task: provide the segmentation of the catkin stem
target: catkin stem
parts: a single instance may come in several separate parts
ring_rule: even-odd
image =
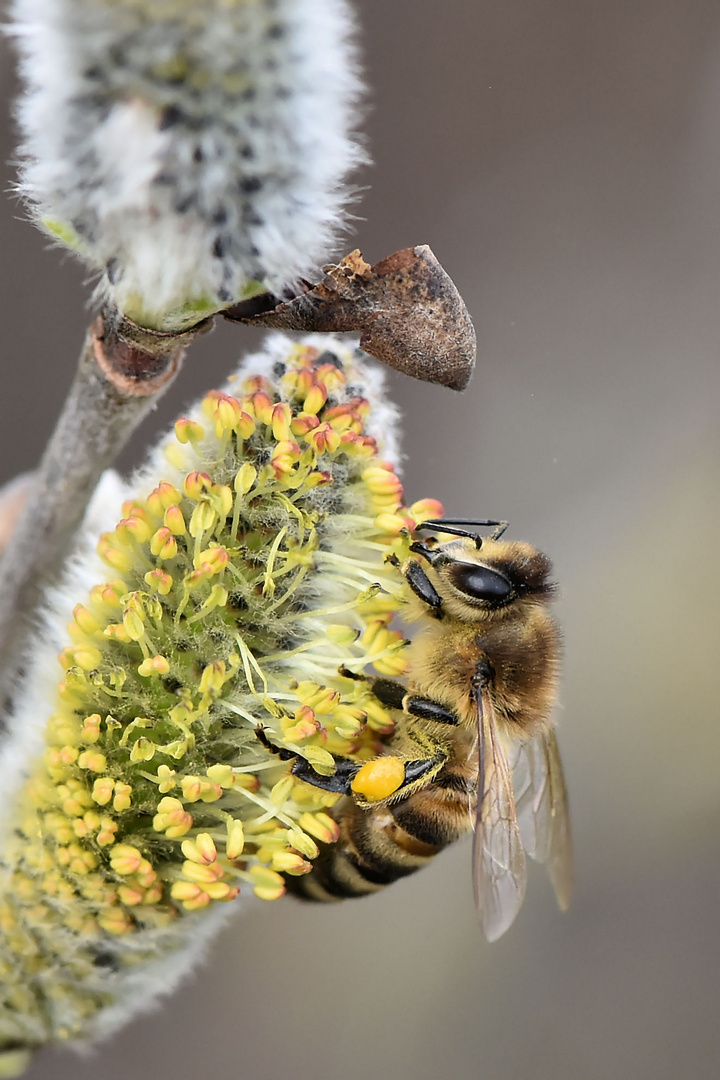
[[[6,700],[21,661],[26,630],[43,585],[55,575],[68,550],[103,471],[108,467],[178,372],[186,344],[209,324],[179,335],[145,331],[108,310],[88,330],[76,374],[55,429],[33,480],[32,489],[0,563],[0,703]]]

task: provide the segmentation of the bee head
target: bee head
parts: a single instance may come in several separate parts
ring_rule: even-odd
[[[425,523],[441,532],[451,532],[454,538],[443,542],[433,538],[413,543],[410,549],[428,563],[431,569],[431,579],[444,603],[456,616],[473,619],[482,611],[492,612],[510,608],[521,600],[535,604],[547,601],[555,589],[550,579],[551,565],[548,558],[527,543],[500,540],[497,530],[489,539],[454,528],[440,528],[444,522]],[[501,525],[504,533],[505,523],[490,522],[481,524]]]

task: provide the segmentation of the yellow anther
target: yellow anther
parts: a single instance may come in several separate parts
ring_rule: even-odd
[[[338,692],[327,687],[308,681],[303,681],[298,684],[296,692],[301,703],[310,707],[317,715],[325,715],[332,712],[340,696]]]
[[[144,895],[142,890],[121,884],[118,889],[118,896],[122,904],[126,906],[135,906],[143,903]]]
[[[115,780],[110,777],[106,776],[95,779],[92,792],[92,799],[99,805],[104,806],[112,799],[115,786]]]
[[[167,765],[162,764],[158,767],[157,776],[159,783],[158,788],[161,793],[165,793],[170,790],[175,786],[175,778],[177,774],[175,770],[170,769]]]
[[[409,507],[408,513],[417,524],[428,520],[442,518],[444,514],[444,508],[442,503],[435,499],[427,498],[428,499],[418,500]]]
[[[301,830],[296,828],[288,830],[287,841],[290,847],[296,850],[310,860],[316,858],[319,853],[319,849],[311,837]]]
[[[174,558],[178,552],[177,541],[166,525],[157,530],[150,540],[150,549],[152,554],[159,559],[168,560]]]
[[[198,502],[193,511],[189,522],[188,531],[194,539],[213,528],[217,520],[217,513],[209,501],[203,499]]]
[[[86,769],[92,772],[100,773],[104,771],[107,765],[106,756],[102,753],[92,750],[86,750],[78,757],[78,764],[80,768]]]
[[[285,892],[285,884],[280,874],[266,867],[256,865],[251,868],[249,872],[254,884],[253,890],[258,899],[271,900],[279,899]]]
[[[136,879],[142,887],[146,888],[153,884],[157,879],[157,875],[149,861],[143,858],[136,874]]]
[[[216,882],[204,885],[204,890],[212,900],[221,901],[229,901],[235,899],[239,892],[238,886],[231,886],[225,881]]]
[[[211,901],[209,895],[198,885],[189,881],[176,881],[171,888],[171,897],[180,901],[186,910],[197,910],[208,906]]]
[[[181,536],[185,534],[186,530],[186,524],[181,508],[176,504],[172,504],[165,512],[163,519],[163,523],[170,531],[175,536]]]
[[[326,628],[325,633],[328,639],[333,642],[342,646],[346,646],[353,643],[357,640],[359,633],[357,629],[346,624],[329,624]]]
[[[299,825],[301,829],[315,837],[324,843],[333,843],[338,839],[340,834],[338,825],[329,815],[322,813],[313,814],[309,813],[304,813],[299,820]]]
[[[154,589],[161,595],[168,595],[173,586],[173,579],[171,575],[160,568],[156,569],[145,574],[144,579],[150,588]]]
[[[147,505],[150,512],[158,519],[162,518],[165,511],[169,506],[180,503],[182,495],[180,491],[172,484],[166,481],[162,481],[150,494],[147,499]]]
[[[81,739],[83,743],[90,744],[97,742],[100,736],[100,730],[101,716],[96,713],[86,717],[83,721],[81,731]]]
[[[290,434],[290,423],[292,415],[289,406],[285,403],[278,403],[273,406],[271,417],[273,436],[278,443],[289,440]]]
[[[229,486],[222,484],[214,484],[210,496],[211,502],[218,514],[220,518],[227,517],[232,509],[234,500],[233,493]]]
[[[193,471],[186,476],[183,482],[183,492],[190,498],[196,501],[203,497],[204,494],[212,488],[212,478],[206,473],[197,471]]]
[[[116,935],[120,935],[129,931],[132,929],[132,921],[128,914],[121,908],[114,908],[101,912],[98,916],[98,922],[102,929],[109,933]]]
[[[141,852],[135,847],[131,845],[120,844],[114,846],[110,852],[110,865],[115,872],[124,876],[128,876],[137,872],[143,859]]]
[[[288,440],[283,440],[277,444],[272,454],[271,463],[273,469],[277,477],[289,472],[299,463],[301,454],[299,445],[295,442]]]
[[[332,775],[335,770],[335,761],[331,753],[319,747],[310,745],[303,748],[303,753],[312,768],[324,775]]]
[[[257,478],[257,469],[249,462],[245,462],[237,472],[234,481],[234,488],[236,493],[241,494],[247,494],[253,486]]]
[[[97,550],[100,557],[105,563],[114,569],[124,573],[132,569],[133,563],[133,559],[130,553],[126,550],[119,547],[115,542],[115,537],[113,533],[106,533],[101,536],[97,546]]]
[[[295,876],[302,875],[308,873],[312,870],[312,863],[307,861],[300,855],[292,853],[288,851],[281,851],[275,853],[272,857],[272,869],[282,873],[289,873]]]
[[[224,875],[224,869],[216,862],[210,865],[206,865],[188,860],[183,863],[182,870],[184,877],[191,881],[204,885],[220,880]]]
[[[303,413],[293,418],[290,429],[292,434],[297,438],[303,438],[311,431],[317,428],[320,423],[317,416],[309,413]]]
[[[194,444],[202,440],[205,433],[202,425],[188,418],[181,418],[176,421],[174,428],[176,437],[179,442],[183,444],[189,443]]]
[[[362,474],[362,479],[371,493],[384,496],[402,497],[402,485],[392,468],[386,469],[377,463],[365,469]]]
[[[306,435],[306,442],[313,447],[318,454],[327,453],[334,454],[340,446],[341,440],[341,435],[328,423],[323,423]]]
[[[398,536],[402,530],[412,530],[413,526],[413,520],[408,517],[404,517],[397,513],[380,513],[374,520],[375,527],[380,531],[386,533],[391,536]]]
[[[385,733],[391,732],[394,728],[394,722],[389,712],[385,709],[373,698],[369,697],[364,697],[362,703],[362,707],[367,717],[368,724],[373,730]]]
[[[115,787],[115,792],[113,800],[113,807],[117,812],[121,812],[130,808],[131,804],[131,800],[132,786],[117,780]]]
[[[257,419],[262,423],[269,425],[272,423],[272,417],[273,403],[266,393],[260,391],[253,394],[251,398],[251,405],[252,411]]]
[[[73,610],[73,614],[75,621],[78,626],[84,633],[89,634],[95,633],[100,630],[100,625],[97,620],[86,607],[81,604],[77,604]]]
[[[96,837],[98,845],[102,847],[108,846],[114,843],[116,834],[118,829],[118,824],[109,817],[104,816],[100,820],[100,826]]]
[[[233,860],[238,858],[243,852],[245,841],[243,825],[241,821],[237,820],[228,827],[228,838],[226,844],[226,855],[228,859]]]
[[[131,594],[131,597],[125,608],[123,615],[123,627],[130,638],[135,641],[141,641],[145,635],[145,628],[144,619],[145,613],[142,604],[139,599],[135,594]]]
[[[193,562],[194,566],[198,569],[202,569],[203,573],[208,576],[213,576],[220,573],[228,564],[229,560],[229,555],[227,549],[220,545],[214,545],[202,551],[201,551],[194,557]]]
[[[182,778],[181,785],[184,798],[190,802],[195,802],[200,799],[202,790],[202,778],[198,776],[189,775]]]
[[[138,673],[145,678],[154,675],[167,675],[170,670],[170,665],[168,660],[159,654],[143,661],[138,667]]]
[[[215,764],[207,768],[207,775],[210,781],[214,784],[219,784],[222,789],[229,790],[235,785],[235,775],[231,766],[224,764]]]
[[[277,806],[282,806],[286,801],[295,785],[295,781],[293,776],[289,775],[284,777],[273,786],[270,793],[270,798],[273,804]]]
[[[132,762],[151,761],[155,754],[157,749],[156,744],[146,737],[142,736],[131,746],[130,759]]]
[[[326,403],[328,394],[325,384],[321,382],[316,382],[310,389],[305,398],[303,405],[304,412],[313,414],[317,414]]]
[[[152,533],[152,528],[148,520],[135,511],[119,523],[116,529],[116,535],[122,540],[128,539],[134,540],[138,543],[145,543],[150,537]]]
[[[184,857],[192,862],[204,865],[209,865],[215,862],[217,858],[217,850],[214,841],[209,833],[201,833],[193,840],[184,840],[181,846]]]
[[[88,645],[75,647],[72,651],[73,662],[84,671],[89,671],[94,670],[102,663],[102,654],[98,649]]]
[[[398,790],[405,780],[405,767],[402,761],[396,757],[388,756],[365,763],[352,780],[351,785],[353,792],[369,802],[379,801],[388,797]]]

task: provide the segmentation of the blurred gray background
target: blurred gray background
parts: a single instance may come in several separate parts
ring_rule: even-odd
[[[358,7],[372,102],[365,126],[375,165],[361,174],[356,241],[371,262],[407,244],[429,243],[457,282],[476,321],[480,367],[464,397],[392,375],[392,392],[405,411],[406,495],[440,497],[450,514],[509,518],[513,535],[533,541],[555,558],[566,647],[560,738],[570,789],[578,868],[574,907],[562,917],[541,870],[532,874],[524,909],[508,936],[492,947],[483,942],[472,905],[469,844],[459,844],[423,873],[371,899],[328,908],[251,904],[213,946],[206,966],[158,1012],[132,1023],[85,1062],[63,1052],[43,1054],[28,1073],[31,1080],[113,1080],[139,1075],[180,1080],[212,1075],[246,1078],[470,1080],[635,1078],[717,1080],[720,1045],[720,727],[718,709],[720,480],[720,8],[714,0],[482,1],[366,0]],[[47,249],[10,199],[0,206],[3,348],[0,480],[34,465],[71,377],[87,317],[84,273],[72,260]],[[124,457],[125,467],[139,460],[148,441],[188,400],[221,378],[255,337],[244,328],[223,326],[193,347],[183,375]],[[0,75],[5,99],[14,90],[11,58],[2,44]],[[4,120],[1,159],[10,159],[14,140]]]

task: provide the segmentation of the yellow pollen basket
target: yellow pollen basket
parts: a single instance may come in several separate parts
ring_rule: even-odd
[[[379,801],[390,796],[401,786],[405,779],[405,767],[401,760],[395,757],[387,756],[364,764],[352,780],[351,786],[354,793],[370,802]]]

